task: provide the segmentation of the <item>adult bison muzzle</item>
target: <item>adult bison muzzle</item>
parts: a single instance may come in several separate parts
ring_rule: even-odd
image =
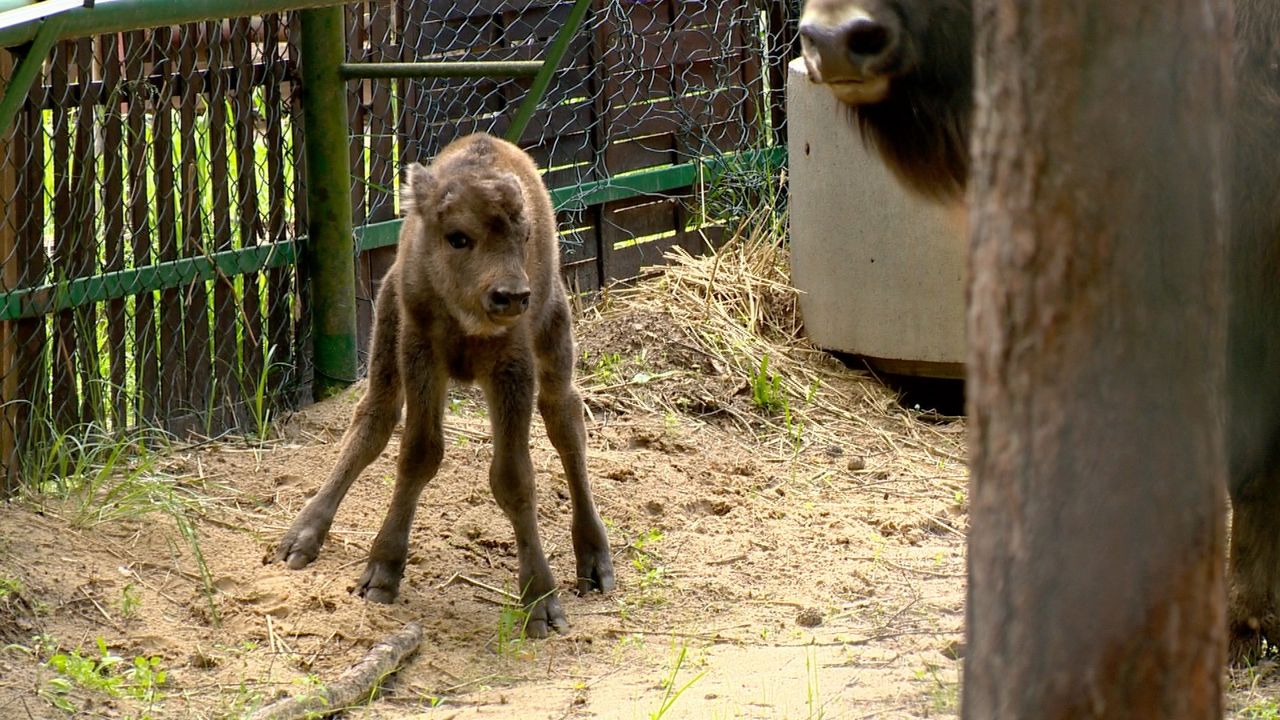
[[[1231,109],[1232,125],[1227,372],[1228,483],[1232,504],[1229,617],[1232,659],[1245,662],[1258,656],[1264,643],[1280,647],[1280,3],[1264,0],[1237,0],[1235,7],[1235,106]],[[939,202],[959,202],[963,197],[970,165],[969,134],[974,106],[974,24],[971,0],[808,0],[800,25],[802,52],[811,78],[828,86],[837,99],[847,106],[864,139],[908,189]]]
[[[407,168],[401,197],[406,210],[396,261],[388,272],[376,302],[368,388],[343,439],[339,458],[327,482],[301,511],[279,543],[274,558],[296,570],[316,559],[341,501],[355,478],[385,448],[403,406],[407,408],[392,501],[355,592],[373,602],[390,603],[397,597],[407,558],[410,529],[420,493],[439,469],[445,450],[442,420],[449,380],[480,385],[489,408],[494,445],[489,480],[495,499],[514,526],[521,598],[529,612],[526,633],[537,638],[566,625],[555,582],[539,538],[529,436],[534,397],[549,437],[561,459],[572,500],[572,536],[579,592],[611,590],[616,583],[606,531],[592,500],[586,468],[583,404],[572,380],[575,359],[570,310],[559,276],[559,248],[552,203],[531,158],[515,146],[482,133],[451,142],[428,167],[414,163]]]
[[[939,202],[962,197],[970,163],[968,139],[973,103],[972,21],[970,3],[960,0],[896,3],[889,0],[808,0],[799,30],[803,54],[810,78],[828,86],[837,99],[849,107],[867,143],[876,149],[894,175],[912,191]]]

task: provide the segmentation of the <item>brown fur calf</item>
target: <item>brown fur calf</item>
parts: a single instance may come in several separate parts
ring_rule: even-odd
[[[415,163],[407,169],[403,200],[406,210],[397,257],[377,298],[368,388],[345,435],[339,459],[327,482],[299,514],[277,548],[276,559],[297,570],[316,558],[339,505],[354,479],[385,447],[404,404],[407,408],[393,498],[356,592],[374,602],[389,603],[395,599],[405,565],[410,527],[421,490],[437,471],[444,453],[442,418],[449,379],[479,384],[489,405],[494,449],[489,482],[497,502],[514,525],[523,602],[531,613],[525,631],[538,638],[566,624],[555,591],[555,582],[540,543],[536,514],[533,470],[528,447],[535,386],[538,408],[565,470],[573,505],[572,533],[579,592],[612,590],[614,575],[606,532],[593,504],[586,471],[582,402],[572,383],[574,352],[569,307],[558,273],[559,250],[552,204],[531,159],[515,146],[481,133],[457,140],[443,150],[429,168]]]

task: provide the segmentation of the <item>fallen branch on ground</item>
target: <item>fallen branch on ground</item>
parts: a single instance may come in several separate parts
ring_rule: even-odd
[[[334,683],[325,685],[306,695],[284,698],[261,708],[251,716],[251,720],[293,720],[321,713],[333,713],[368,699],[386,676],[397,670],[406,657],[413,653],[422,642],[423,630],[418,622],[409,622],[405,627],[374,645],[360,662],[342,673]]]

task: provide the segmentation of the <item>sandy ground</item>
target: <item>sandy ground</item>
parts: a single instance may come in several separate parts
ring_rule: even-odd
[[[958,711],[967,514],[962,421],[904,411],[875,380],[809,353],[822,377],[795,406],[839,406],[845,419],[826,428],[815,411],[801,434],[781,431],[753,405],[744,381],[673,328],[681,319],[624,303],[579,320],[583,383],[588,387],[590,468],[598,505],[609,529],[620,587],[609,595],[575,596],[564,474],[539,425],[532,439],[543,541],[561,586],[571,630],[544,641],[522,640],[508,598],[517,583],[512,531],[487,490],[488,423],[473,391],[454,392],[446,424],[450,445],[443,468],[422,497],[401,597],[391,606],[371,605],[350,594],[390,495],[398,438],[363,474],[342,507],[321,558],[300,572],[264,560],[293,516],[328,473],[360,387],[291,416],[268,442],[232,441],[179,446],[93,492],[28,496],[0,509],[0,645],[0,718],[238,718],[280,695],[306,693],[356,663],[375,642],[415,620],[427,630],[419,650],[376,696],[345,713],[352,718],[949,718]],[[1273,662],[1231,675],[1234,716],[1261,719],[1280,695]],[[65,663],[71,652],[95,661],[73,681]],[[134,668],[135,658],[155,658],[151,675]],[[637,403],[639,386],[659,400]]]

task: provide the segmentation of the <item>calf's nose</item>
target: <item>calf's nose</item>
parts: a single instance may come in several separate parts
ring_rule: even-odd
[[[869,16],[860,14],[834,23],[813,19],[802,20],[799,29],[803,52],[812,69],[819,73],[822,82],[861,81],[873,77],[889,64],[896,45],[894,27]]]
[[[486,310],[491,315],[501,317],[515,317],[527,310],[531,293],[527,286],[519,287],[512,287],[500,286],[490,290],[486,297]]]

